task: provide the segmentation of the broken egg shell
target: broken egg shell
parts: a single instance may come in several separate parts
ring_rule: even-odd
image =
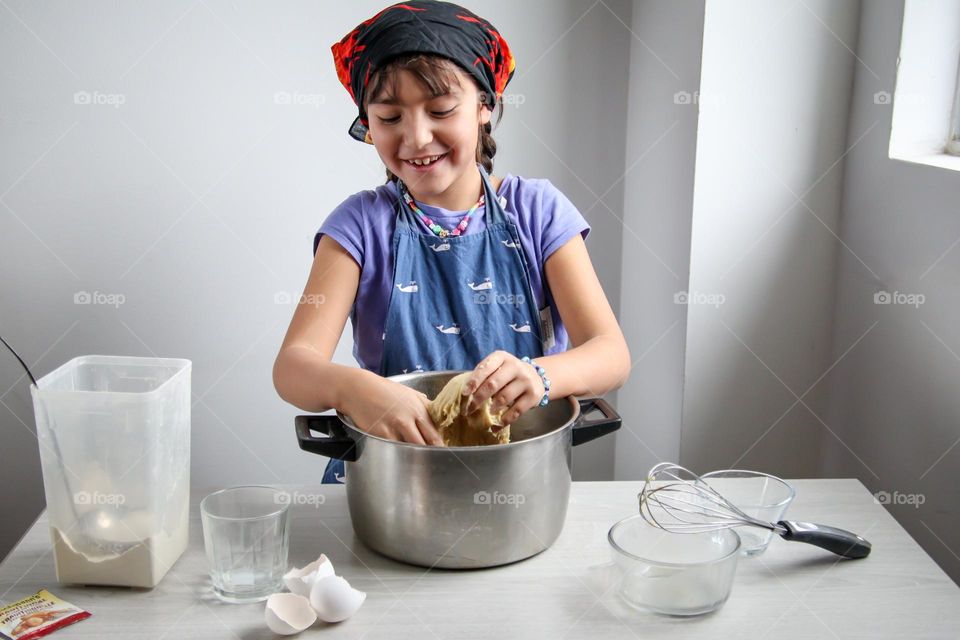
[[[335,573],[332,563],[324,554],[321,554],[318,559],[301,568],[295,568],[286,573],[283,577],[284,584],[291,592],[308,598],[313,584],[316,580],[329,576],[333,576]]]
[[[292,593],[277,593],[268,597],[265,609],[265,622],[272,632],[281,635],[290,635],[298,633],[313,625],[317,619],[317,615],[306,597]]]
[[[365,600],[366,594],[356,589],[352,588],[344,578],[335,575],[322,578],[315,581],[310,592],[310,603],[319,618],[325,622],[331,623],[340,622],[350,617],[358,610]]]

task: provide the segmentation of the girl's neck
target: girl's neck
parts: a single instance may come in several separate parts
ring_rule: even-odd
[[[410,185],[406,185],[410,194],[419,205],[424,204],[453,211],[464,211],[470,209],[479,199],[482,188],[482,180],[479,168],[474,167],[472,171],[469,170],[442,193],[434,195],[429,195],[422,197],[417,193],[416,188]]]

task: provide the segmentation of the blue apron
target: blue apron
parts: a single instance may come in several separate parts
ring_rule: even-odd
[[[532,294],[527,263],[516,226],[508,221],[484,167],[478,163],[485,195],[485,228],[478,233],[443,238],[420,231],[415,213],[403,202],[402,192],[407,188],[398,179],[399,201],[398,219],[393,238],[394,284],[386,317],[383,350],[379,374],[385,376],[421,371],[471,370],[485,357],[495,350],[504,350],[518,357],[538,357],[543,355],[538,305]],[[329,459],[322,483],[342,483],[345,476],[343,460]]]

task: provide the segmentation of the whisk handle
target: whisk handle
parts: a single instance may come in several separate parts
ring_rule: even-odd
[[[784,540],[803,542],[820,547],[843,557],[854,559],[866,558],[872,549],[871,543],[860,536],[848,531],[839,528],[806,522],[788,521],[781,521],[776,523],[786,531],[780,534]]]

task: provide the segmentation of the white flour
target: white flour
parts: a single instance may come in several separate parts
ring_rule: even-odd
[[[154,535],[149,535],[120,555],[92,557],[78,551],[65,534],[56,527],[50,527],[53,542],[57,579],[61,584],[107,585],[151,588],[157,585],[186,548],[188,537],[188,510],[184,509],[180,521],[171,535],[162,530]]]

